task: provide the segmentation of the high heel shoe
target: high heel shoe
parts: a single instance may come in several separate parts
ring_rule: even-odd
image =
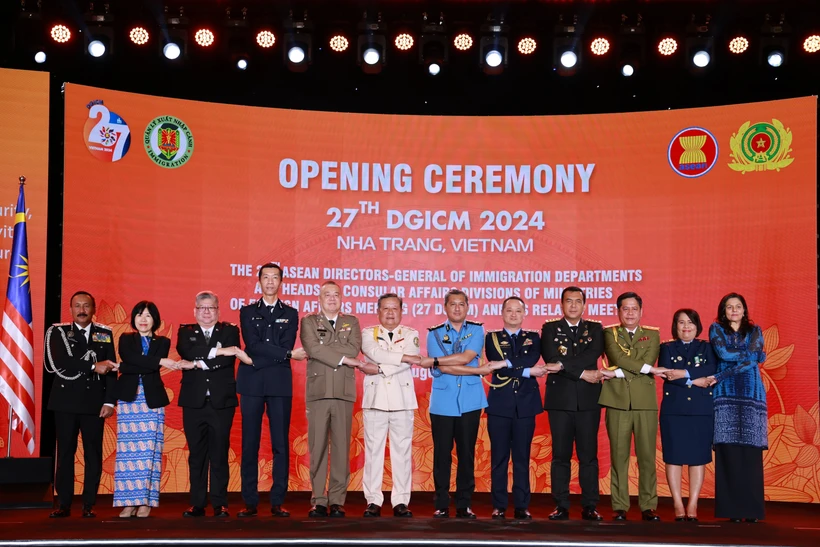
[[[151,506],[140,506],[137,511],[136,516],[140,518],[145,518],[149,516],[151,510]]]
[[[137,508],[135,507],[126,507],[119,513],[119,518],[128,518],[135,517],[136,515]]]

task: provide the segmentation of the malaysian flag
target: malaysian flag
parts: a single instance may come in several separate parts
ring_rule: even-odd
[[[12,413],[12,428],[21,434],[24,442],[30,454],[34,452],[35,415],[33,339],[31,301],[27,243],[24,185],[20,185],[14,225],[12,253],[6,299],[0,329],[0,393],[10,406]]]

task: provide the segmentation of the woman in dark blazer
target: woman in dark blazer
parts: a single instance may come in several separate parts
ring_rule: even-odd
[[[702,331],[702,324],[697,311],[690,309],[680,309],[673,315],[672,330],[673,340],[661,344],[658,366],[666,368],[660,417],[662,447],[667,479],[673,499],[676,521],[697,521],[697,504],[705,473],[705,465],[711,462],[714,424],[713,398],[708,377],[716,372],[716,359],[710,343],[696,338]],[[682,498],[682,465],[687,465],[689,469],[689,499],[685,510]]]
[[[170,347],[170,339],[154,335],[160,324],[160,314],[155,304],[148,301],[141,301],[133,309],[131,315],[131,326],[136,332],[122,334],[119,339],[119,354],[121,360],[116,388],[118,399],[117,450],[114,485],[114,507],[124,507],[119,517],[148,517],[151,507],[158,507],[164,432],[165,407],[170,403],[160,373],[162,367],[174,370],[178,369],[177,362],[168,358]]]

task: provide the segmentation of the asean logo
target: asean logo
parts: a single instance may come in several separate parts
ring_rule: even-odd
[[[152,161],[163,168],[177,168],[190,161],[194,148],[194,140],[191,131],[183,121],[173,116],[161,116],[152,120],[148,125],[144,133],[144,145],[147,154]]]
[[[728,164],[730,168],[743,174],[754,171],[766,171],[773,170],[777,171],[790,165],[795,160],[789,154],[793,151],[790,147],[792,140],[792,134],[778,119],[772,119],[772,123],[762,122],[752,124],[749,120],[739,128],[737,133],[733,134],[730,141],[732,163]]]
[[[690,127],[682,130],[673,137],[668,148],[668,161],[672,169],[678,174],[687,178],[696,178],[704,175],[710,171],[717,162],[719,151],[717,140],[708,130],[698,127]]]
[[[130,129],[124,120],[117,114],[111,111],[104,105],[102,100],[94,100],[86,105],[89,111],[83,130],[84,138],[87,149],[96,159],[106,162],[116,162],[123,158],[127,153],[130,147]]]

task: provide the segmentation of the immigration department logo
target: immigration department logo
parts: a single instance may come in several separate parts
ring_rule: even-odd
[[[104,162],[115,162],[121,160],[127,153],[130,147],[130,129],[122,117],[108,109],[101,100],[93,100],[86,105],[88,112],[88,118],[84,124],[83,133],[86,146],[90,153],[97,159]]]
[[[672,169],[681,176],[688,178],[696,178],[704,175],[710,171],[717,162],[719,151],[717,140],[708,130],[698,127],[689,127],[678,132],[672,139],[668,148],[668,161]]]
[[[732,163],[728,164],[730,168],[743,174],[754,171],[766,171],[773,170],[777,171],[790,165],[794,159],[790,155],[791,151],[792,133],[778,119],[772,119],[772,123],[760,122],[753,124],[749,121],[743,124],[731,138],[730,143]]]
[[[148,125],[144,133],[144,144],[146,152],[152,161],[163,168],[177,168],[188,162],[192,155],[194,147],[193,135],[187,125],[181,120],[173,116],[161,116],[152,120]]]

